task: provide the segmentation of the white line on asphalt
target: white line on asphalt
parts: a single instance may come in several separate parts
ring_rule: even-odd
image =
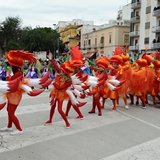
[[[106,112],[102,114],[104,115],[102,116],[97,116],[97,114],[87,116],[82,120],[69,119],[70,125],[71,123],[71,128],[69,129],[65,129],[65,124],[63,120],[58,122],[53,122],[53,124],[48,126],[41,125],[37,126],[31,127],[24,129],[24,134],[20,135],[12,136],[10,136],[8,132],[0,132],[1,137],[3,137],[3,139],[1,139],[1,144],[0,153],[3,152],[10,151],[38,143],[45,141],[54,139],[60,137],[78,133],[81,132],[97,128],[107,125],[111,125],[112,124],[117,123],[131,119],[117,112],[110,112]]]
[[[130,148],[123,151],[119,152],[115,154],[101,159],[102,160],[159,160],[160,154],[160,138],[156,138],[156,139],[146,142],[136,146]]]

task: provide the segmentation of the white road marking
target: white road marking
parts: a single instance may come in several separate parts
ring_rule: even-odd
[[[65,126],[65,122],[63,120],[59,122],[54,122],[53,120],[53,124],[48,126],[41,125],[37,126],[35,126],[24,129],[24,134],[20,135],[11,136],[8,132],[0,132],[0,136],[4,138],[0,140],[2,144],[1,143],[0,153],[17,149],[34,144],[45,141],[60,137],[69,135],[74,134],[92,129],[101,127],[103,126],[112,124],[124,121],[131,119],[122,115],[117,112],[107,112],[102,114],[104,115],[102,116],[97,116],[97,114],[87,116],[82,120],[69,119],[70,125],[71,123],[71,128],[66,130]]]

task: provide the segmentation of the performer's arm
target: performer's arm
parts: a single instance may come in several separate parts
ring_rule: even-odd
[[[52,53],[50,52],[48,56],[49,59],[52,64],[57,72],[60,73],[60,68],[58,66],[52,58]]]

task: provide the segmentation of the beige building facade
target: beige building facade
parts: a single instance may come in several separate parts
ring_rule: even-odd
[[[80,45],[81,50],[85,55],[88,58],[93,58],[101,56],[105,56],[109,58],[112,56],[113,52],[117,46],[119,46],[123,47],[127,45],[129,45],[129,36],[130,28],[128,25],[124,25],[114,24],[115,25],[111,25],[108,27],[96,30],[93,29],[93,31],[82,35],[81,38],[81,47]],[[97,54],[96,55],[96,56],[93,55]]]

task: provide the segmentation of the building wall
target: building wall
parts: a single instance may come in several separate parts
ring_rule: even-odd
[[[60,34],[62,42],[64,43],[68,41],[69,41],[71,47],[77,45],[77,40],[74,38],[77,34],[77,26],[70,25],[66,27],[65,26],[64,30],[61,31]]]
[[[118,45],[123,46],[127,45],[124,42],[124,35],[128,35],[129,38],[129,36],[130,28],[129,26],[123,26],[113,25],[113,26],[102,29],[92,32],[85,34],[82,37],[82,45],[84,49],[82,49],[83,54],[84,53],[91,52],[95,52],[93,51],[98,50],[98,52],[99,56],[104,55],[108,57],[111,57],[114,50]],[[97,48],[94,48],[95,44],[95,38],[97,38]],[[104,42],[102,47],[99,46],[103,43],[101,43],[101,39],[103,37]],[[88,48],[88,41],[90,38],[90,48]],[[111,35],[111,40],[110,38]],[[128,41],[129,39],[128,37]],[[129,42],[128,43],[129,45]]]

